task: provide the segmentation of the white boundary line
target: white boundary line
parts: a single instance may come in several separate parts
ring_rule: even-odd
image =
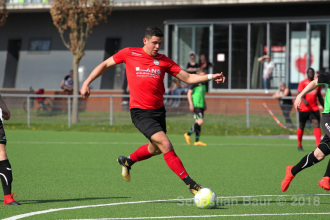
[[[187,199],[173,199],[157,200],[135,201],[127,202],[111,203],[107,204],[89,205],[71,207],[52,209],[27,213],[14,216],[7,218],[1,220],[15,220],[33,216],[38,215],[50,213],[59,211],[68,210],[80,209],[98,207],[113,206],[120,205],[137,204],[148,203],[159,202],[174,201],[191,200],[191,198]],[[120,219],[150,219],[155,218],[153,219],[159,218],[157,219],[164,218],[185,218],[210,217],[214,217],[247,216],[260,216],[283,215],[299,215],[303,214],[307,215],[317,215],[330,214],[330,211],[325,213],[282,213],[260,214],[243,214],[221,215],[212,215],[190,216],[170,216],[164,217],[166,216],[154,217],[144,217],[122,218],[102,218],[103,220]],[[330,194],[298,194],[296,195],[265,195],[243,196],[237,196],[219,197],[216,198],[241,198],[264,197],[278,197],[301,196],[330,196]]]
[[[121,144],[121,145],[125,144],[130,145],[137,145],[145,143],[146,142],[66,142],[56,141],[52,142],[40,141],[10,141],[11,144],[34,144],[47,145],[51,144],[58,145],[65,145],[69,144],[74,145],[116,145]],[[219,143],[215,144],[209,144],[207,145],[218,146],[292,146],[292,144],[288,143],[289,144],[283,143],[285,144],[280,144],[274,143],[275,144],[266,143],[268,144],[262,143],[258,144],[254,143],[248,144],[243,144],[227,143],[225,144]],[[185,143],[178,143],[174,145],[188,145]]]
[[[102,220],[128,220],[147,219],[164,219],[183,218],[205,218],[224,217],[241,217],[260,216],[283,216],[302,215],[326,215],[330,214],[330,212],[326,213],[286,213],[270,214],[264,213],[266,214],[241,214],[221,215],[210,215],[190,216],[170,216],[150,217],[142,217],[122,218],[102,218]],[[69,219],[72,220],[93,220],[91,219]]]

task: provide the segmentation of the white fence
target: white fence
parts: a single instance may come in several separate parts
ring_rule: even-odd
[[[266,103],[269,108],[280,121],[285,124],[284,118],[281,111],[278,101],[269,96],[232,96],[210,95],[206,97],[207,109],[205,113],[205,123],[209,122],[222,124],[222,126],[226,126],[230,124],[239,127],[248,128],[273,126],[276,123],[262,103]],[[7,104],[11,112],[12,118],[6,124],[27,124],[27,126],[32,126],[36,124],[57,124],[70,127],[72,126],[71,115],[72,95],[46,95],[24,94],[1,94]],[[79,120],[78,124],[103,125],[107,125],[114,126],[122,124],[130,124],[131,122],[128,105],[122,101],[129,96],[121,95],[92,95],[88,100],[84,100],[79,97]],[[167,111],[167,120],[174,120],[177,122],[192,121],[192,113],[190,112],[186,96],[164,96],[166,100],[165,104]],[[291,110],[291,118],[295,125],[297,125],[297,115],[294,109]],[[38,98],[44,102],[42,104],[38,103]]]

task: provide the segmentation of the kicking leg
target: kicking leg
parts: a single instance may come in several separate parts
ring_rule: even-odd
[[[284,179],[281,184],[281,190],[284,192],[288,189],[291,182],[295,175],[304,169],[305,169],[319,162],[324,159],[325,156],[329,154],[329,150],[330,151],[328,147],[325,143],[321,143],[318,148],[301,159],[301,160],[298,164],[294,166],[290,165],[287,166],[286,170],[286,174]]]
[[[158,148],[163,154],[165,162],[166,162],[169,167],[179,178],[183,180],[188,187],[191,193],[195,194],[202,187],[190,178],[181,161],[174,151],[174,149],[170,141],[164,132],[161,131],[153,135],[152,135],[151,139],[152,141]]]
[[[141,146],[134,152],[129,156],[127,157],[123,156],[119,156],[117,160],[122,167],[122,175],[125,180],[125,181],[129,182],[131,180],[130,171],[132,165],[136,162],[148,159],[153,156],[156,155],[160,154],[161,152],[158,148],[154,146],[154,144],[149,141],[149,143]]]

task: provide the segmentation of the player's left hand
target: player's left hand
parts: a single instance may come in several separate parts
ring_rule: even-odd
[[[192,113],[194,111],[194,107],[195,106],[191,105],[190,104],[189,109]]]
[[[300,111],[301,109],[299,107],[302,101],[303,100],[299,97],[301,96],[297,96],[294,103],[294,106],[297,111]]]
[[[87,99],[90,95],[90,89],[88,85],[83,84],[81,88],[80,93],[83,99]]]
[[[224,83],[225,81],[225,77],[222,72],[220,73],[216,73],[212,75],[212,80],[216,81],[218,83]]]

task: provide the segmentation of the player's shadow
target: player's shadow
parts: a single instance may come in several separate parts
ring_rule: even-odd
[[[175,200],[171,201],[156,201],[152,203],[175,203],[179,206],[195,206],[195,205],[194,201],[186,200],[180,200],[176,201]],[[217,205],[217,206],[211,209],[208,210],[217,209],[226,209],[225,207],[218,204]]]
[[[222,202],[218,202],[217,205],[217,206],[222,207],[239,206],[237,205],[250,206],[267,206],[274,203],[278,203],[277,201],[269,200],[264,199],[266,200],[261,199],[257,200],[238,200],[232,199],[234,200],[230,200]]]
[[[83,201],[100,200],[106,200],[123,199],[127,199],[132,197],[89,197],[87,198],[80,198],[62,199],[58,199],[40,200],[20,200],[20,203],[25,204],[37,204],[48,203],[65,202]]]
[[[227,209],[233,206],[268,206],[271,204],[278,203],[277,201],[267,200],[257,200],[259,201],[253,200],[241,200],[231,199],[233,200],[223,201],[219,201],[218,199],[216,207],[212,208],[213,209]],[[174,201],[164,201],[154,202],[157,203],[175,203],[179,206],[195,206],[195,204],[193,200],[176,200],[178,201],[172,200]]]

